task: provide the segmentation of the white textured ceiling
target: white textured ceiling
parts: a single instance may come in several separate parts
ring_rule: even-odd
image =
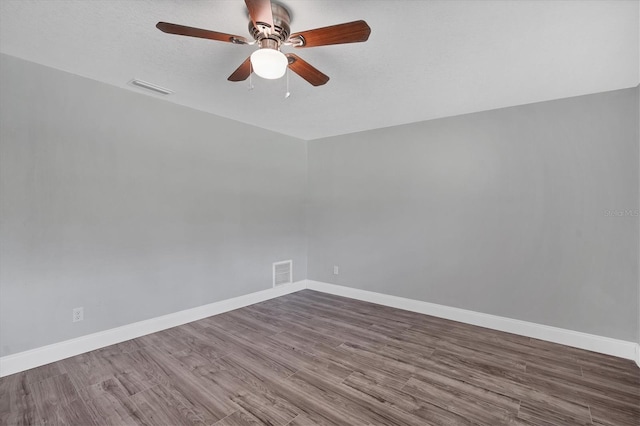
[[[454,115],[636,86],[639,82],[639,1],[467,1],[283,0],[292,13],[292,32],[361,19],[367,20],[373,31],[367,43],[296,49],[296,53],[332,78],[325,86],[313,87],[292,73],[290,80],[292,96],[284,100],[285,80],[269,81],[253,78],[255,90],[247,91],[247,83],[231,83],[225,79],[256,48],[165,34],[154,28],[158,20],[248,36],[246,11],[243,0],[75,0],[1,0],[0,5],[0,52],[142,93],[126,83],[135,77],[172,89],[175,93],[162,99],[307,140]]]

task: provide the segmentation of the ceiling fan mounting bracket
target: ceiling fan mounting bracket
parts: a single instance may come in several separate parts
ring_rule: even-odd
[[[271,6],[273,18],[273,28],[268,24],[257,22],[255,26],[251,19],[248,26],[250,35],[262,46],[262,41],[266,39],[277,41],[277,48],[289,39],[291,16],[288,10],[283,6],[274,2],[271,2]]]
[[[303,36],[301,35],[297,35],[293,37],[291,37],[289,38],[288,43],[296,47],[300,47],[305,46],[306,42]]]
[[[268,48],[276,50],[279,50],[280,44],[282,44],[278,40],[271,38],[263,38],[257,42],[260,48]]]

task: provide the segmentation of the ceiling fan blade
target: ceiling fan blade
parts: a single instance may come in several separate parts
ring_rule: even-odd
[[[164,22],[158,22],[156,26],[158,29],[166,33],[193,37],[220,41],[229,42],[236,44],[247,44],[248,40],[241,36],[234,35],[207,30]]]
[[[250,57],[248,57],[228,78],[229,81],[237,82],[246,80],[252,72]]]
[[[296,55],[288,52],[286,55],[289,61],[289,68],[301,77],[314,86],[318,86],[323,85],[329,81],[329,77],[318,70]]]
[[[310,47],[348,43],[362,42],[367,41],[372,30],[364,20],[357,21],[330,26],[296,33],[291,35],[289,39],[293,42],[295,47]],[[297,44],[298,40],[301,44]]]
[[[269,0],[245,0],[245,3],[249,12],[252,21],[255,27],[258,28],[260,24],[267,26],[272,30],[274,29],[271,1]]]

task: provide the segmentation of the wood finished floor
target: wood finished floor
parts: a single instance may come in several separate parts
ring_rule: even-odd
[[[139,338],[0,379],[0,419],[2,424],[145,425],[327,425],[634,425],[640,424],[640,370],[633,362],[569,347],[306,290],[290,295]]]

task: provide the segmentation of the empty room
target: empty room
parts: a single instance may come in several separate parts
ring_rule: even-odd
[[[639,426],[640,415],[640,0],[0,0],[0,425],[120,425],[293,426],[334,425]]]

